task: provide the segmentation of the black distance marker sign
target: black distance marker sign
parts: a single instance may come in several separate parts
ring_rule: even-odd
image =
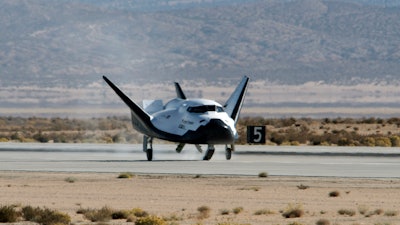
[[[266,132],[266,127],[264,126],[247,126],[247,141],[248,143],[257,144],[265,144],[266,142],[265,136]]]

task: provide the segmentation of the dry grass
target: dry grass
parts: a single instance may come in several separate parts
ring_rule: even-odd
[[[85,218],[93,222],[107,222],[111,220],[112,219],[112,215],[114,212],[115,211],[106,206],[105,206],[100,209],[87,209],[82,211],[83,214]]]
[[[155,216],[148,216],[139,218],[135,221],[135,225],[167,225],[167,222],[163,219],[159,217]]]
[[[218,225],[251,225],[249,224],[243,224],[228,222],[222,222],[220,223],[215,224]],[[200,225],[199,223],[198,225]]]
[[[232,210],[235,215],[236,213],[236,215],[241,213],[244,209],[243,207],[236,207]]]
[[[330,221],[326,219],[319,219],[316,223],[316,225],[330,225]]]
[[[117,178],[122,179],[129,179],[135,177],[135,174],[130,172],[123,172],[122,174],[121,172]]]
[[[221,209],[220,212],[221,215],[229,215],[230,214],[230,210],[228,209]]]
[[[358,208],[358,212],[362,215],[367,215],[367,213],[369,209],[369,207],[365,205],[359,205]]]
[[[202,219],[209,218],[210,216],[211,208],[207,206],[201,206],[197,208],[198,213],[199,211],[198,219]]]
[[[16,222],[20,215],[20,213],[16,210],[14,206],[0,206],[0,222],[3,223],[11,223]]]
[[[174,213],[168,216],[164,216],[163,219],[163,220],[168,221],[182,221],[184,218],[181,216],[179,216]]]
[[[298,189],[303,190],[310,188],[309,187],[309,186],[301,184],[297,186]]]
[[[237,190],[247,190],[258,191],[262,188],[259,187],[254,186],[250,187],[246,187],[240,188]]]
[[[258,210],[253,214],[256,215],[269,215],[274,214],[276,213],[268,209],[260,209],[262,210]]]
[[[268,177],[268,173],[266,172],[261,172],[257,175],[259,176],[257,177],[264,178]]]
[[[356,214],[355,210],[349,209],[340,209],[339,211],[338,209],[338,214],[343,215],[350,216],[354,216]]]
[[[304,211],[301,204],[289,204],[282,214],[283,217],[288,218],[296,218],[300,217],[304,215]]]
[[[398,211],[394,210],[387,210],[389,211],[385,211],[384,215],[390,217],[397,216],[398,215]]]
[[[340,192],[335,190],[336,191],[332,191],[329,193],[329,197],[339,197],[340,196]]]
[[[35,208],[30,206],[27,206],[22,208],[23,217],[28,221],[30,221],[38,223],[44,225],[49,225],[60,224],[58,225],[66,224],[70,224],[71,220],[70,216],[67,214],[54,210],[53,210],[46,208],[42,209],[38,207]]]
[[[66,180],[65,181],[69,183],[74,183],[78,180],[76,178],[72,177],[68,177],[64,179]]]
[[[114,218],[114,220],[117,219],[128,219],[128,218],[130,214],[130,212],[126,210],[117,210],[119,211],[114,211],[111,216],[113,220]]]

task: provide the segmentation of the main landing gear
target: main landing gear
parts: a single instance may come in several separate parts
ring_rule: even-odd
[[[185,145],[185,143],[179,143],[176,149],[177,154],[178,153],[181,153]],[[195,144],[196,149],[201,153],[203,152],[203,151],[200,145],[199,144]]]
[[[153,149],[152,145],[153,139],[152,137],[144,136],[143,137],[143,151],[146,152],[147,159],[148,161],[152,161],[153,153]]]
[[[209,144],[207,148],[206,154],[205,155],[203,159],[204,160],[210,160],[212,157],[214,153],[215,149],[214,145],[210,144]]]
[[[203,159],[204,160],[209,160],[211,159],[213,155],[215,150],[214,145],[208,145],[207,151]],[[176,149],[177,154],[178,153],[181,153],[185,145],[184,143],[179,143]],[[197,144],[195,144],[195,146],[198,151],[198,152],[203,153],[203,151],[201,145]]]
[[[153,155],[153,148],[152,144],[153,142],[153,137],[143,136],[143,150],[146,154],[147,158],[148,161],[152,161]],[[203,158],[203,160],[209,160],[212,158],[215,151],[215,148],[213,144],[208,144],[206,152]],[[231,144],[229,145],[225,145],[225,155],[227,160],[231,160],[232,153],[234,150],[234,146],[235,145]],[[185,145],[184,143],[179,143],[176,149],[176,152],[179,153],[182,151]],[[196,148],[201,154],[203,151],[200,145],[196,144]]]
[[[214,145],[209,144],[205,155],[203,159],[204,160],[210,160],[212,157],[215,151],[215,149]],[[230,160],[232,155],[232,153],[234,150],[234,145],[232,144],[230,145],[226,145],[225,148],[225,155],[227,160]]]

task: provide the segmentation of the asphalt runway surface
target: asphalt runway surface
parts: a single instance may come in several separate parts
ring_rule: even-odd
[[[0,171],[36,171],[59,172],[129,172],[149,174],[183,174],[206,175],[252,175],[256,176],[261,172],[266,172],[270,175],[284,176],[339,177],[400,178],[400,148],[358,147],[289,146],[236,146],[236,150],[229,161],[225,159],[224,146],[217,146],[213,158],[209,161],[202,161],[204,153],[199,153],[193,145],[187,145],[180,154],[175,152],[176,145],[154,144],[153,162],[147,161],[146,156],[142,149],[142,145],[114,144],[50,144],[0,143]]]

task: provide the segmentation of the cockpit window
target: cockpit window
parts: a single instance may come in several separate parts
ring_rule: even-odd
[[[219,106],[211,105],[202,105],[204,106],[200,106],[188,107],[187,111],[193,113],[203,113],[211,111],[224,112],[223,108]]]

